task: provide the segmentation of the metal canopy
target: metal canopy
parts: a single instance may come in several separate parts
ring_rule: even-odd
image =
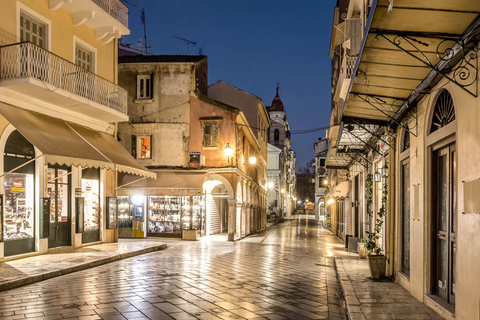
[[[362,49],[357,60],[354,72],[357,76],[351,82],[343,108],[342,121],[354,119],[364,119],[377,124],[387,124],[392,127],[402,126],[400,119],[415,108],[416,102],[435,84],[442,78],[446,78],[472,96],[478,96],[478,35],[480,28],[480,1],[462,0],[412,0],[394,1],[392,13],[388,13],[388,0],[376,0],[372,7],[363,40]],[[339,148],[344,141],[343,137],[345,125],[339,134]]]

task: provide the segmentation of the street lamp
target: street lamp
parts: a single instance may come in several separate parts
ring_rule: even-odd
[[[257,160],[255,156],[251,156],[250,158],[249,156],[249,163],[253,165],[257,164],[256,163],[256,159]]]
[[[285,193],[285,189],[281,189],[281,193],[284,194]]]
[[[232,164],[233,152],[234,154],[233,150],[232,145],[231,147],[230,143],[226,143],[224,147],[224,153],[227,158],[228,164],[230,165]]]
[[[270,181],[269,183],[268,181],[268,187],[269,189],[273,189],[274,187],[274,182]]]
[[[328,184],[328,180],[326,178],[324,181],[323,179],[323,184],[326,185]]]
[[[331,198],[327,201],[327,205],[332,205],[334,203],[334,199],[332,198]]]

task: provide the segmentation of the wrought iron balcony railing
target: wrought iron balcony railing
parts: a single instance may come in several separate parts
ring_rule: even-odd
[[[0,79],[12,79],[30,77],[37,79],[47,84],[64,90],[113,109],[126,114],[127,110],[127,93],[124,89],[109,81],[76,65],[73,63],[29,42],[24,42],[0,47]]]
[[[344,73],[344,77],[348,79],[352,78],[352,74],[355,66],[356,61],[356,57],[352,57],[346,54],[345,54],[343,59],[342,68],[342,72]]]
[[[128,8],[119,0],[92,0],[92,1],[112,16],[119,21],[126,27],[128,27]]]

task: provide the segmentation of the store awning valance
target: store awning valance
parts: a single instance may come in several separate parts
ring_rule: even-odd
[[[31,143],[44,154],[45,161],[50,164],[102,168],[138,175],[155,179],[157,175],[141,165],[111,136],[105,133],[92,130],[55,118],[2,103],[0,103],[0,114],[9,122]]]
[[[389,11],[389,0],[376,0],[370,10],[370,15],[364,35],[362,46],[354,71],[355,76],[350,85],[344,105],[342,117],[348,117],[387,122],[394,126],[402,126],[400,120],[413,109],[415,105],[440,79],[444,78],[474,96],[478,95],[477,44],[480,37],[480,1],[463,0],[449,1],[451,0],[395,1]]]
[[[203,194],[203,185],[205,181],[205,172],[187,172],[157,172],[157,179],[155,180],[150,179],[144,180],[139,180],[129,175],[120,174],[118,178],[118,185],[121,187],[117,190],[119,195],[134,195],[138,194],[151,195],[165,195],[176,196],[199,195]]]
[[[335,198],[343,198],[348,197],[349,193],[350,182],[348,181],[343,181],[338,184],[329,192],[329,196]]]

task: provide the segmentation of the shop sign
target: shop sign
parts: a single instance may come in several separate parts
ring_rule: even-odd
[[[82,189],[80,188],[75,188],[75,196],[77,197],[81,197],[82,195]]]
[[[14,192],[24,192],[25,190],[24,185],[23,187],[23,182],[21,181],[13,181],[13,187],[10,189]]]
[[[85,188],[86,191],[91,191],[91,186],[88,186],[88,184]]]

